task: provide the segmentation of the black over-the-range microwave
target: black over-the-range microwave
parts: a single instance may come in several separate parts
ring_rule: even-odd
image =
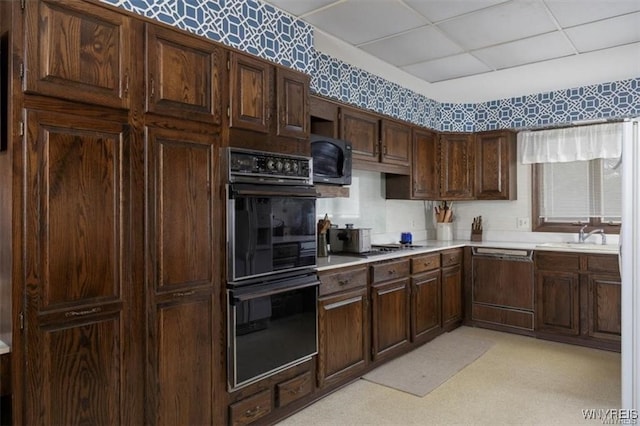
[[[310,136],[311,146],[311,155],[313,159],[313,179],[314,183],[330,184],[337,185],[351,185],[352,159],[352,147],[351,142],[313,134]]]

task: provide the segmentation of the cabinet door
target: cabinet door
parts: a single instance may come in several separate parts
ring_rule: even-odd
[[[430,200],[439,198],[439,189],[440,183],[438,169],[439,156],[438,141],[436,133],[424,130],[413,130],[412,178],[412,197],[416,199],[426,199]]]
[[[537,270],[536,330],[568,335],[578,335],[580,331],[579,292],[579,277],[577,273],[554,271],[543,271]]]
[[[412,278],[411,299],[411,335],[412,341],[416,341],[427,336],[431,332],[437,332],[441,327],[441,287],[440,270],[435,270]]]
[[[56,97],[90,103],[96,105],[123,108],[129,107],[129,87],[131,75],[132,51],[142,52],[142,45],[137,43],[131,28],[131,19],[124,15],[86,2],[68,1],[26,1],[26,28],[25,85],[26,91]]]
[[[492,132],[484,132],[476,134],[475,147],[475,165],[476,169],[475,184],[475,195],[476,199],[495,200],[512,200],[516,198],[516,160],[515,133],[508,131],[494,131]]]
[[[372,320],[373,360],[376,361],[409,344],[410,334],[409,318],[410,314],[409,297],[409,278],[402,278],[392,281],[371,286],[372,308]]]
[[[276,68],[277,124],[277,134],[280,136],[290,137],[300,139],[307,139],[309,136],[309,125],[310,121],[309,112],[309,77],[304,74],[280,67]]]
[[[382,146],[381,159],[382,163],[404,166],[409,167],[411,147],[411,129],[408,125],[383,119],[381,122],[381,142]]]
[[[273,67],[268,63],[247,55],[231,52],[230,57],[230,127],[265,133],[269,133],[272,110],[272,71]]]
[[[210,42],[169,29],[151,24],[146,24],[146,78],[147,90],[146,107],[148,112],[173,115],[182,118],[221,124],[221,64],[223,60],[222,50]]]
[[[453,134],[442,134],[440,137],[440,195],[442,199],[453,200],[472,199],[474,190],[474,140],[472,134]]]
[[[342,107],[340,113],[340,137],[352,143],[353,155],[353,160],[361,160],[378,163],[380,158],[379,141],[379,119],[374,115],[352,109],[346,107]]]
[[[588,299],[588,332],[590,337],[619,342],[621,339],[621,281],[619,276],[613,275],[590,275],[588,285],[589,292]]]
[[[367,287],[354,290],[320,298],[318,302],[319,310],[319,318],[318,387],[327,386],[358,375],[368,364],[369,328],[367,302]]]
[[[446,268],[442,268],[441,272],[442,288],[442,324],[445,329],[462,320],[462,272],[460,264]]]
[[[215,424],[217,418],[213,408],[216,371],[223,362],[215,355],[218,342],[214,335],[214,324],[223,320],[218,313],[222,311],[215,295],[219,288],[219,246],[221,227],[211,189],[217,186],[215,167],[218,163],[218,150],[211,135],[150,127],[147,131],[148,138],[147,191],[149,225],[148,306],[149,364],[147,380],[147,403],[150,408],[147,422],[151,424]]]
[[[131,227],[132,214],[141,214],[133,209],[130,197],[132,152],[127,125],[69,114],[26,111],[25,172],[26,192],[24,218],[25,329],[26,355],[24,424],[132,424],[141,422],[142,407],[134,403],[141,400],[142,391],[137,378],[143,359],[135,357],[135,346],[143,339],[140,314],[132,303],[133,294],[143,283],[133,281],[130,271],[143,269],[132,249],[141,242]]]

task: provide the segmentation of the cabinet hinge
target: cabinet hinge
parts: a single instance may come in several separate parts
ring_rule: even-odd
[[[230,62],[231,61],[227,60],[227,70],[230,70]]]
[[[20,330],[23,330],[24,328],[24,316],[23,312],[20,312],[19,314],[19,318]]]
[[[21,80],[24,78],[24,63],[20,63],[19,66],[19,76]]]
[[[24,122],[20,120],[18,129],[19,133],[19,136],[23,136],[24,134]]]
[[[230,107],[227,107],[227,117],[230,118]]]
[[[21,0],[20,3],[21,9],[24,10],[25,8],[25,0]]]

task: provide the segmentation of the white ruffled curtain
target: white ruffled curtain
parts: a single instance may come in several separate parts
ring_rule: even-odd
[[[520,147],[520,159],[522,164],[585,161],[601,158],[603,159],[620,158],[622,150],[623,128],[623,123],[607,123],[603,124],[580,126],[567,128],[536,131],[523,131],[518,133],[518,139]]]

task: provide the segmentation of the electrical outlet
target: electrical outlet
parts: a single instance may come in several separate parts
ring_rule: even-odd
[[[528,217],[519,217],[521,218],[517,218],[517,228],[520,229],[529,229],[530,225],[530,222]]]

